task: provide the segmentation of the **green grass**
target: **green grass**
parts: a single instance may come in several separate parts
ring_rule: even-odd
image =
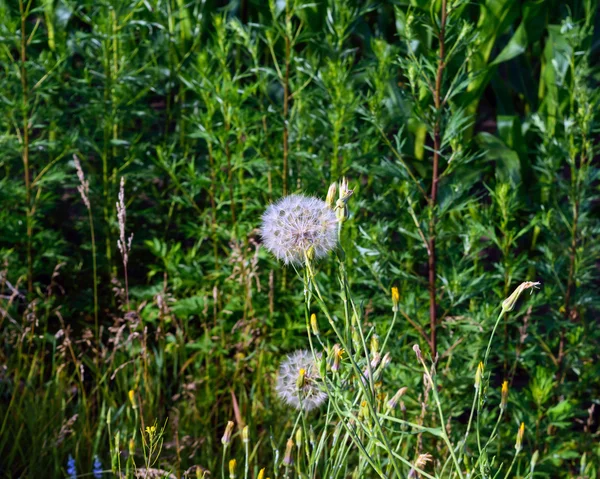
[[[95,456],[105,470],[130,475],[150,466],[188,477],[251,477],[354,477],[596,477],[598,468],[599,315],[598,106],[599,11],[597,1],[382,2],[338,0],[318,1],[82,0],[0,1],[0,477],[66,477],[68,456],[73,456],[78,475],[90,474]],[[300,193],[325,198],[332,182],[350,190],[337,250],[306,268],[283,267],[261,244],[261,217],[268,205],[285,195]],[[285,405],[275,393],[276,372],[286,355],[300,348],[321,356],[317,381],[330,397],[321,410],[303,413]],[[511,311],[501,305],[525,280],[542,283],[532,296],[527,289]],[[233,436],[226,448],[221,441],[228,421],[234,421]],[[116,206],[123,181],[124,222],[119,223]],[[405,386],[394,409],[387,402]],[[514,449],[522,423],[520,448]]]

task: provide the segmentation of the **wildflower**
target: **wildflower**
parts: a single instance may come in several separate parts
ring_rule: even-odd
[[[103,473],[102,469],[102,465],[97,455],[95,457],[94,455],[93,465],[93,469],[92,473],[94,478],[97,479],[101,478]]]
[[[406,387],[401,387],[388,402],[388,406],[390,409],[394,409],[398,403],[401,397],[404,395],[408,388]]]
[[[236,459],[231,459],[229,462],[229,477],[232,479],[236,477],[236,471],[237,463]]]
[[[286,448],[283,463],[287,466],[291,465],[293,463],[292,452],[294,444],[293,440],[291,438],[287,440]]]
[[[310,319],[310,323],[313,335],[318,336],[320,335],[320,330],[319,332],[318,324],[316,316],[316,314],[312,313]]]
[[[260,469],[260,470],[258,474],[257,479],[264,479],[265,472],[265,468],[264,468]]]
[[[379,341],[379,337],[376,333],[371,336],[370,345],[370,349],[374,356],[378,354],[379,350],[380,343]]]
[[[337,190],[337,184],[338,183],[334,182],[330,185],[326,198],[326,202],[328,206],[332,209],[334,208],[335,202],[335,198]]]
[[[475,384],[474,386],[478,391],[481,385],[481,381],[483,376],[484,369],[484,366],[482,362],[480,362],[477,368],[475,379]]]
[[[427,463],[432,461],[433,460],[433,456],[428,453],[424,453],[426,454],[420,454],[415,462],[415,467],[419,468],[423,468]]]
[[[415,344],[413,347],[413,351],[414,351],[417,357],[420,362],[423,362],[423,357],[420,348],[418,344]]]
[[[281,364],[276,386],[276,391],[279,397],[286,403],[298,409],[302,408],[307,411],[317,408],[323,404],[327,398],[327,394],[320,389],[320,383],[318,371],[318,365],[316,364],[310,351],[304,350],[299,350],[289,355]]]
[[[340,368],[340,361],[344,351],[337,343],[333,347],[333,363],[331,367],[332,372],[337,372]]]
[[[156,430],[156,426],[154,425],[152,426],[147,426],[146,429],[146,433],[151,437],[155,434]]]
[[[337,245],[337,220],[334,211],[322,200],[301,195],[290,195],[269,206],[263,216],[261,232],[265,247],[278,259],[287,264],[294,264],[301,265],[305,263],[305,257],[310,250],[316,260],[324,257]]]
[[[231,441],[231,437],[233,430],[234,425],[233,421],[228,421],[224,434],[222,437],[221,441],[224,446],[228,446],[229,445]]]
[[[76,464],[75,459],[71,456],[73,455],[69,454],[67,464],[67,473],[70,479],[72,479],[76,478],[77,474],[76,469]]]
[[[353,195],[354,191],[348,188],[348,180],[344,177],[341,181],[339,187],[339,198],[336,203],[335,209],[338,220],[341,224],[349,217],[347,205],[349,198]]]
[[[135,391],[133,390],[129,390],[128,395],[129,399],[131,404],[134,409],[137,408],[136,400],[135,395]]]
[[[518,430],[515,447],[517,453],[521,451],[522,447],[522,443],[524,435],[525,427],[524,423],[522,422]]]
[[[505,409],[507,405],[508,395],[509,390],[508,385],[508,381],[505,380],[502,385],[501,392],[501,403],[500,405],[501,409]]]
[[[394,286],[391,290],[392,304],[392,311],[394,312],[398,312],[399,310],[399,305],[400,297],[398,288]]]
[[[302,442],[302,429],[300,428],[299,427],[296,431],[295,439],[297,448],[301,448]]]
[[[507,312],[512,310],[514,308],[515,304],[519,297],[522,292],[527,289],[533,288],[537,288],[540,284],[539,282],[532,282],[528,281],[520,284],[510,296],[504,300],[502,304],[502,308],[503,312]]]
[[[247,444],[249,441],[249,430],[247,425],[243,427],[242,434],[242,440],[244,444]]]

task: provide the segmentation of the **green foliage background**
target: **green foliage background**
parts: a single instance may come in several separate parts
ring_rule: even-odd
[[[383,380],[385,392],[408,386],[406,405],[409,418],[421,414],[421,377],[411,347],[416,341],[427,352],[430,331],[428,253],[422,242],[434,217],[437,259],[437,346],[444,402],[458,432],[467,419],[475,370],[499,305],[522,280],[542,281],[542,289],[504,320],[492,352],[492,379],[487,401],[497,404],[502,380],[511,383],[510,407],[500,432],[499,458],[511,457],[518,423],[526,423],[525,451],[514,474],[526,474],[532,452],[539,451],[537,477],[595,477],[598,466],[598,310],[598,62],[600,47],[598,4],[593,1],[515,1],[449,2],[441,107],[435,107],[435,81],[440,55],[439,33],[441,2],[343,1],[81,0],[0,1],[0,286],[0,360],[0,473],[7,477],[64,476],[67,456],[73,454],[81,471],[89,471],[95,454],[109,467],[109,436],[138,437],[140,427],[169,418],[163,461],[181,473],[195,464],[218,472],[222,431],[229,418],[249,424],[258,462],[265,465],[285,442],[290,412],[273,396],[273,378],[282,355],[305,345],[301,282],[260,247],[260,217],[267,205],[286,193],[301,192],[324,198],[330,183],[346,175],[354,189],[344,240],[351,282],[364,310],[363,323],[383,336],[391,318],[390,287],[399,287],[403,314],[389,342],[393,360]],[[128,236],[133,233],[126,292],[115,206],[121,177],[125,178]],[[79,194],[73,155],[78,155],[89,184],[96,253],[90,238],[90,216]],[[435,150],[440,159],[437,201],[429,203]],[[321,281],[329,291],[337,289],[330,264],[322,263]],[[94,282],[97,278],[99,340],[94,313]],[[128,399],[129,390],[135,391],[136,407]]]

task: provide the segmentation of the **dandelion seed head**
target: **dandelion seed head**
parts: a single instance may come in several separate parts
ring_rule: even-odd
[[[318,370],[318,366],[315,362],[311,352],[306,350],[299,350],[287,356],[282,362],[280,367],[276,385],[276,391],[278,396],[286,403],[298,409],[303,408],[306,412],[320,407],[327,399],[327,394],[320,389],[320,378]],[[304,370],[302,383],[300,389],[298,386],[298,380],[301,370]]]
[[[337,244],[337,220],[335,212],[322,200],[301,195],[291,195],[281,199],[268,207],[262,218],[262,226],[261,231],[265,247],[278,259],[287,264],[303,265],[305,261],[305,256],[310,250],[316,259],[324,258]]]

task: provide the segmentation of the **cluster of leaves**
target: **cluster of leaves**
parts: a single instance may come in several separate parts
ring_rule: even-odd
[[[228,419],[248,425],[264,465],[275,449],[284,447],[289,419],[273,395],[272,382],[281,354],[305,343],[301,284],[262,250],[257,229],[265,206],[282,195],[302,191],[324,197],[329,183],[346,174],[355,190],[344,241],[350,283],[358,293],[365,325],[383,335],[390,323],[390,287],[399,287],[401,314],[388,343],[393,359],[384,379],[390,390],[407,385],[406,416],[437,423],[436,412],[422,409],[424,391],[411,347],[415,342],[438,355],[439,394],[456,439],[467,422],[476,367],[499,304],[521,280],[541,280],[543,287],[526,309],[504,317],[490,357],[491,382],[483,400],[498,403],[501,382],[510,381],[511,403],[500,430],[499,462],[512,450],[517,425],[526,423],[524,447],[530,454],[514,469],[523,475],[535,450],[539,454],[536,475],[594,477],[598,467],[598,335],[594,322],[598,312],[598,74],[598,4],[591,0],[569,2],[489,0],[475,4],[462,1],[364,2],[358,0],[233,2],[166,0],[130,1],[0,0],[0,259],[0,320],[2,347],[0,354],[0,474],[26,476],[63,472],[70,453],[82,471],[98,454],[108,466],[108,434],[139,439],[139,429],[169,416],[163,458],[181,473],[196,464],[215,472],[219,467],[220,435]],[[126,179],[127,238],[133,233],[126,275],[117,244],[120,234],[115,206],[122,176]],[[81,196],[72,155],[79,157],[88,186],[89,211]],[[322,289],[338,289],[332,265],[322,266]],[[440,444],[424,442],[415,453],[434,452]],[[482,410],[482,428],[494,421]]]

